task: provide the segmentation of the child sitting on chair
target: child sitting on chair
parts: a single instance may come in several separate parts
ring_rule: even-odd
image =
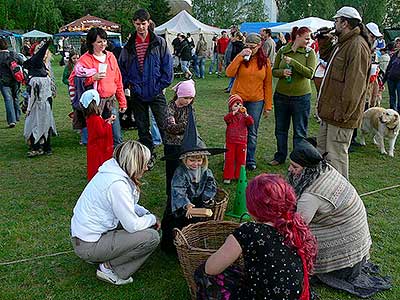
[[[247,143],[248,127],[252,125],[254,122],[253,118],[248,114],[246,109],[243,105],[243,100],[238,94],[232,94],[228,100],[229,112],[224,118],[227,125],[226,134],[226,147],[228,151],[225,155],[225,161],[223,175],[224,183],[229,184],[232,179],[238,179],[240,174],[241,165],[246,165],[246,155]]]

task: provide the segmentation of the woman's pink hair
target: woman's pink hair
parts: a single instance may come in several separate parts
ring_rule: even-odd
[[[249,184],[246,190],[246,203],[248,211],[258,222],[271,222],[279,233],[283,236],[286,244],[290,247],[296,249],[298,254],[302,258],[304,273],[304,280],[302,297],[300,299],[309,299],[308,278],[308,274],[312,271],[317,252],[317,245],[316,240],[307,226],[304,222],[300,214],[295,212],[296,202],[296,196],[294,191],[290,185],[279,175],[273,174],[261,174],[253,179]]]
[[[303,34],[312,32],[309,28],[304,26],[299,28],[299,27],[296,26],[292,28],[291,37],[292,42],[294,42],[296,38],[296,36],[302,36]]]

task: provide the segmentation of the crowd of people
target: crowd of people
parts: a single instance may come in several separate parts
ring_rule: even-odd
[[[71,51],[63,74],[63,83],[67,85],[72,107],[73,127],[81,132],[81,143],[87,145],[87,171],[88,183],[76,203],[71,221],[71,240],[75,253],[86,262],[98,263],[97,278],[116,285],[133,283],[132,276],[149,257],[161,241],[161,249],[168,253],[175,253],[172,230],[199,221],[196,209],[212,206],[217,190],[217,183],[207,163],[211,155],[226,152],[223,176],[224,183],[229,184],[238,178],[242,164],[250,171],[257,169],[256,158],[257,138],[260,121],[274,112],[277,150],[269,165],[274,166],[283,164],[289,155],[290,161],[287,178],[272,174],[262,174],[251,180],[246,192],[246,206],[253,221],[244,223],[228,237],[223,246],[195,271],[198,299],[313,299],[312,283],[318,281],[361,297],[368,297],[391,287],[390,280],[372,273],[377,268],[370,260],[371,239],[365,206],[348,178],[348,151],[356,129],[360,127],[363,110],[372,105],[372,84],[382,91],[382,83],[388,82],[391,108],[399,110],[400,76],[400,38],[396,40],[394,52],[385,46],[376,23],[363,24],[360,14],[353,7],[343,7],[334,15],[335,29],[321,29],[315,37],[308,27],[294,28],[289,36],[280,35],[276,44],[269,29],[261,29],[260,33],[241,34],[236,26],[231,27],[230,38],[224,30],[209,46],[201,33],[196,45],[190,35],[179,34],[173,42],[173,54],[169,51],[166,41],[152,31],[150,14],[144,9],[137,10],[131,19],[135,29],[119,55],[108,50],[107,34],[103,29],[94,27],[88,32],[85,43],[87,51],[81,54]],[[10,57],[28,69],[27,80],[28,99],[24,131],[24,136],[29,145],[28,157],[52,153],[50,137],[57,134],[51,104],[56,94],[48,42],[37,44],[30,58],[25,61],[9,50],[7,43],[0,39],[0,88],[5,101],[9,127],[14,127],[20,118],[18,95],[20,86],[11,73],[7,63]],[[227,103],[225,148],[208,148],[197,132],[194,106],[196,93],[194,77],[205,78],[205,58],[212,57],[209,73],[225,74],[232,79],[226,91],[230,93]],[[166,208],[161,222],[155,215],[139,204],[141,179],[153,166],[156,159],[151,131],[152,115],[159,130],[166,162]],[[320,129],[316,141],[308,138],[308,124],[311,108],[311,83],[318,68],[323,70],[318,87],[317,115],[320,120]],[[129,105],[138,129],[139,141],[123,141],[118,113],[124,113]],[[172,84],[175,55],[186,78],[173,87],[175,97],[167,103],[164,90]],[[291,122],[293,126],[293,151],[289,154],[288,137]],[[234,263],[241,255],[244,261],[243,268]],[[277,77],[277,85],[273,93],[272,78]],[[381,66],[373,70],[370,65],[376,62]],[[65,50],[60,42],[58,51]]]

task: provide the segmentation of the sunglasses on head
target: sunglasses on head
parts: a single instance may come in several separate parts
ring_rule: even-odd
[[[258,47],[258,45],[247,45],[246,43],[245,47],[250,49],[254,49]]]

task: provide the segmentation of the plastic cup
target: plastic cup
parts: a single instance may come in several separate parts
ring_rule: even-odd
[[[100,63],[99,66],[98,70],[100,74],[101,73],[106,73],[107,68],[107,64],[103,63]]]

